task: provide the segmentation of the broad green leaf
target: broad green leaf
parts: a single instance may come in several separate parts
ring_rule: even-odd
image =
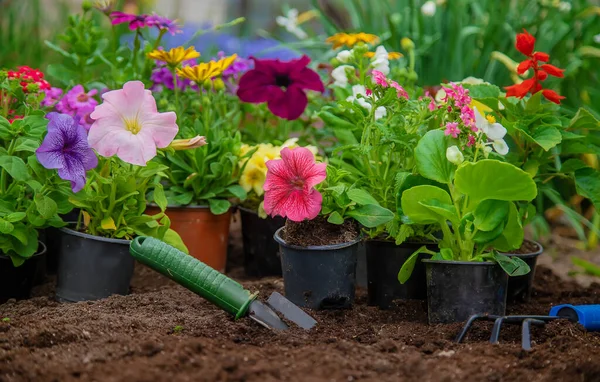
[[[521,259],[517,257],[508,257],[510,256],[494,253],[493,256],[494,260],[500,265],[509,276],[520,276],[528,274],[531,270],[528,264]]]
[[[8,221],[4,219],[0,218],[0,233],[5,234],[7,234],[11,232],[14,228],[13,224],[12,224]]]
[[[429,209],[436,214],[451,222],[455,227],[459,226],[460,224],[459,218],[455,206],[451,204],[447,204],[443,203],[436,199],[429,199],[418,202],[423,206]]]
[[[544,125],[536,128],[531,135],[532,139],[546,151],[547,151],[559,144],[562,140],[562,136],[560,132],[556,127],[549,125]]]
[[[237,198],[241,200],[242,201],[246,199],[247,197],[247,192],[239,185],[234,185],[227,187],[227,190]]]
[[[456,171],[454,184],[457,190],[461,193],[468,196],[471,203],[484,200],[491,199],[510,201],[532,201],[537,195],[537,188],[535,183],[529,174],[511,164],[490,159],[486,159],[475,163],[469,162],[464,162]]]
[[[424,185],[428,185],[437,186],[441,188],[447,187],[440,183],[423,177],[419,175],[406,172],[399,172],[396,177],[396,183],[397,201],[396,199],[397,212],[399,215],[403,215],[401,204],[402,193],[406,190],[411,188],[415,186]]]
[[[448,145],[448,139],[441,130],[433,130],[426,133],[420,140],[415,150],[415,156],[418,172],[426,178],[445,184],[450,183],[452,178],[455,167],[452,163],[447,160],[446,156],[446,152]]]
[[[9,234],[17,239],[21,244],[26,245],[28,244],[29,237],[28,236],[28,232],[29,232],[27,228],[24,224],[21,224],[14,226],[14,230],[13,228],[9,233]]]
[[[102,229],[107,230],[116,230],[117,228],[114,221],[112,217],[109,216],[102,219],[100,225]]]
[[[0,166],[14,179],[18,181],[26,181],[30,179],[27,167],[21,158],[13,156],[0,156]]]
[[[329,216],[327,220],[329,223],[337,225],[340,225],[344,223],[344,220],[342,216],[337,211],[333,211]]]
[[[435,255],[435,252],[428,250],[426,246],[422,246],[413,253],[409,257],[404,263],[398,273],[398,281],[402,284],[409,280],[410,276],[411,276],[415,266],[420,254],[426,254]]]
[[[469,96],[476,99],[483,98],[496,98],[496,106],[498,103],[497,99],[500,95],[500,90],[497,86],[489,84],[463,84],[463,87],[469,90]]]
[[[482,245],[487,244],[495,240],[502,235],[504,229],[504,225],[497,225],[493,230],[489,231],[484,231],[478,230],[473,237],[473,241],[478,244]]]
[[[7,119],[2,116],[0,116],[0,139],[3,140],[7,140],[7,141],[12,139],[12,132],[11,125]]]
[[[589,111],[581,107],[576,114],[570,122],[568,128],[570,130],[589,129],[593,129],[597,130],[600,129],[600,121],[593,116]]]
[[[168,229],[161,240],[170,245],[183,252],[187,254],[189,254],[189,250],[188,249],[185,245],[179,234],[175,231],[171,229]]]
[[[155,185],[153,192],[153,197],[154,201],[159,208],[163,211],[167,208],[168,204],[167,198],[166,198],[162,184],[159,183]]]
[[[426,206],[420,204],[420,201],[427,200],[437,200],[437,203],[448,205],[453,205],[452,200],[449,194],[441,188],[429,185],[422,185],[413,187],[403,192],[401,201],[403,213],[414,223],[423,224],[440,223],[446,220],[444,217],[438,213],[433,211]]]
[[[589,167],[585,167],[577,170],[574,172],[575,176],[575,182],[576,190],[578,194],[587,198],[590,199],[595,206],[600,207],[600,173],[594,169]]]
[[[54,216],[57,212],[57,206],[56,202],[47,196],[39,194],[35,194],[34,200],[37,210],[42,218],[49,219]]]
[[[449,248],[440,248],[440,254],[442,259],[450,261],[450,260],[454,260],[454,252]]]
[[[474,217],[474,224],[476,229],[483,231],[492,231],[499,225],[505,226],[503,225],[509,213],[509,202],[497,200],[487,199],[478,204],[473,213]]]
[[[571,158],[573,159],[569,159],[563,163],[560,169],[561,173],[574,173],[575,171],[590,167],[580,159]]]
[[[361,189],[352,189],[347,192],[347,194],[351,201],[355,202],[359,205],[366,205],[370,204],[379,205],[379,204],[372,195],[365,191]]]
[[[9,214],[4,217],[5,220],[12,223],[18,222],[22,220],[26,217],[26,213],[24,212],[16,212]]]
[[[191,203],[194,196],[193,192],[189,191],[190,192],[187,192],[169,197],[168,200],[172,201],[172,204],[177,205],[188,205]]]
[[[524,238],[524,231],[520,215],[514,203],[510,202],[509,207],[509,213],[502,234],[492,242],[490,243],[490,247],[501,252],[508,252],[520,248]]]
[[[368,204],[359,207],[353,210],[347,212],[347,215],[353,218],[359,222],[359,223],[368,228],[373,228],[385,224],[390,221],[394,218],[394,213],[391,211],[378,205]]]
[[[211,212],[216,215],[220,215],[225,213],[230,209],[231,205],[231,204],[228,200],[216,199],[209,199],[208,201]]]

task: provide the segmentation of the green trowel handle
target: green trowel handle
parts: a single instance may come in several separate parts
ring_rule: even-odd
[[[256,298],[240,284],[220,273],[192,256],[186,254],[160,240],[150,237],[138,237],[131,242],[130,249],[131,255],[139,261],[220,307],[235,316],[236,319],[245,315],[251,302]]]

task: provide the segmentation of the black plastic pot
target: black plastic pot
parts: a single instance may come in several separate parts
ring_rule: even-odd
[[[543,249],[542,245],[536,242],[528,241],[538,246],[537,247],[538,249],[534,252],[526,254],[512,254],[508,253],[505,255],[519,257],[528,264],[531,270],[527,275],[519,276],[509,277],[508,282],[507,300],[509,303],[526,302],[530,301],[532,285],[534,279],[537,260],[538,256],[543,253]]]
[[[14,267],[10,258],[4,255],[0,255],[0,304],[5,302],[9,299],[24,299],[29,298],[37,275],[42,265],[41,261],[44,257],[46,253],[46,248],[44,243],[40,242],[38,252],[18,267]]]
[[[413,253],[425,244],[421,243],[404,243],[398,246],[394,242],[381,240],[371,240],[366,242],[368,278],[368,304],[385,309],[390,308],[394,300],[426,300],[427,296],[425,265],[420,261],[431,257],[422,253],[417,260],[411,278],[403,285],[398,280],[398,273],[405,262]],[[427,248],[433,251],[439,251],[436,244],[427,244]]]
[[[467,320],[471,315],[485,313],[496,315],[505,315],[508,276],[498,264],[490,262],[470,262],[423,260],[426,266],[426,273],[429,324],[459,322]]]
[[[134,260],[129,253],[129,247],[130,241],[126,240],[103,238],[82,233],[66,228],[61,228],[60,249],[58,263],[56,296],[59,301],[71,302],[102,299],[114,294],[125,295],[129,293],[129,287],[134,268]]]
[[[356,287],[367,288],[368,286],[368,275],[366,253],[366,247],[364,241],[360,241],[358,245],[357,254],[356,279]]]
[[[281,259],[284,283],[285,296],[296,305],[316,310],[321,309],[342,309],[351,307],[355,294],[355,275],[357,260],[357,249],[360,238],[351,242],[333,245],[301,247],[287,244],[280,235],[284,228],[280,228],[274,235],[275,240],[279,243],[281,250]]]
[[[260,218],[255,211],[241,207],[237,207],[240,211],[242,231],[242,235],[244,258],[244,265],[245,273],[249,276],[255,277],[278,276],[282,276],[281,261],[279,254],[279,246],[273,238],[276,231],[285,224],[285,219],[281,217],[267,217],[266,219]]]

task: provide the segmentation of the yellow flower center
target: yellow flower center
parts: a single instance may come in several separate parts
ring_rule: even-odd
[[[132,120],[123,118],[124,121],[126,130],[130,131],[134,135],[139,133],[142,127],[140,123],[137,118],[132,119]]]
[[[491,124],[496,123],[496,121],[495,117],[491,115],[487,115],[486,117],[487,121]]]

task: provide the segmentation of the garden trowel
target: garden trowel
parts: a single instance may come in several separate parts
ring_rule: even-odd
[[[278,315],[276,311],[280,313],[288,320],[307,330],[313,327],[317,323],[314,319],[283,296],[277,292],[273,292],[265,304],[257,299],[257,293],[252,294],[240,284],[205,264],[192,256],[188,255],[158,239],[147,237],[138,237],[130,244],[130,254],[139,261],[213,303],[231,314],[237,319],[247,315],[253,320],[266,327],[285,331],[289,327]]]

